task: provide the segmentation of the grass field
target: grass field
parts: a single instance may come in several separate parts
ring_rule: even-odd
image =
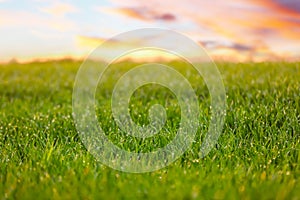
[[[223,132],[215,148],[204,159],[199,159],[197,155],[210,117],[209,106],[210,102],[208,92],[202,79],[189,67],[176,62],[170,63],[188,78],[199,97],[201,114],[199,117],[200,125],[194,144],[182,157],[166,168],[151,173],[133,174],[113,170],[96,161],[83,145],[75,128],[72,116],[72,92],[76,73],[81,63],[66,60],[41,63],[19,64],[13,63],[0,66],[0,199],[7,199],[167,199],[300,199],[300,63],[255,63],[239,64],[219,63],[218,66],[223,78],[227,96],[227,114]],[[117,145],[129,151],[148,152],[165,145],[173,138],[180,120],[180,111],[175,97],[167,90],[158,86],[145,86],[136,91],[131,100],[131,116],[137,124],[147,124],[147,108],[154,103],[160,103],[168,107],[166,127],[158,136],[142,141],[129,136],[119,131],[111,116],[110,105],[110,94],[114,81],[134,64],[127,62],[117,64],[110,70],[111,78],[98,89],[96,96],[98,103],[97,112],[99,121],[109,138]]]

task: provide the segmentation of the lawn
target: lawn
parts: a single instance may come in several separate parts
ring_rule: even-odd
[[[199,158],[199,149],[209,125],[210,113],[210,100],[208,91],[201,77],[187,64],[175,62],[166,63],[178,70],[189,80],[199,99],[199,128],[193,144],[190,149],[168,167],[153,172],[137,174],[121,172],[110,168],[98,161],[86,150],[76,130],[72,115],[72,93],[76,74],[82,62],[67,60],[60,61],[38,62],[26,64],[11,63],[0,65],[0,199],[7,199],[300,199],[300,63],[269,62],[263,63],[246,63],[242,64],[222,63],[217,64],[223,79],[227,97],[227,110],[225,123],[217,144],[205,158]],[[113,120],[110,105],[111,94],[114,84],[122,74],[138,64],[125,61],[112,66],[107,72],[110,77],[97,88],[96,95],[98,121],[108,138],[116,145],[128,151],[139,152],[150,152],[167,144],[173,139],[180,124],[180,108],[175,96],[169,90],[158,85],[146,85],[136,91],[130,101],[130,113],[133,121],[141,125],[149,123],[147,109],[156,102],[166,106],[168,118],[164,127],[158,135],[145,139],[138,139],[121,131]]]

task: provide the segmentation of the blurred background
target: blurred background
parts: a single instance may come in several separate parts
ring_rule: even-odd
[[[183,1],[175,0],[151,0],[147,1],[133,0],[72,1],[38,0],[19,1],[15,0],[0,0],[0,62],[29,62],[35,60],[60,59],[68,58],[75,59],[84,59],[91,51],[105,40],[125,31],[141,28],[164,28],[174,30],[187,36],[205,47],[211,57],[215,60],[238,62],[255,61],[291,61],[300,60],[300,0],[237,0],[225,1],[187,0]],[[108,50],[112,52],[123,45],[121,41],[115,41]]]

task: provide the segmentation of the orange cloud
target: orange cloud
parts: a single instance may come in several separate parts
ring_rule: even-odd
[[[299,28],[300,26],[300,9],[299,12],[290,8],[279,3],[280,1],[281,0],[277,0],[277,2],[273,0],[267,0],[263,1],[257,0],[252,0],[254,5],[258,6],[264,10],[264,12],[259,12],[254,15],[254,12],[250,17],[254,20],[249,20],[248,23],[253,24],[255,24],[254,23],[263,25],[266,27],[277,29],[284,28],[295,27]],[[298,2],[299,6],[300,8],[300,2]]]
[[[271,10],[275,13],[278,13],[291,17],[299,18],[300,16],[300,10],[297,10],[297,8],[286,5],[285,4],[286,0],[266,0],[262,1],[258,0],[253,0],[254,3],[261,6],[261,7],[265,7],[270,9]],[[300,2],[296,0],[293,1],[295,5],[299,5],[298,6],[296,6],[300,8]]]
[[[89,47],[94,48],[98,46],[105,41],[105,39],[96,37],[90,37],[84,36],[78,35],[80,36],[76,36],[76,42],[78,46],[83,47]]]
[[[144,20],[148,20],[148,18],[143,15],[142,15],[140,11],[137,10],[139,9],[125,8],[116,8],[115,11],[116,12],[121,14],[135,19]]]
[[[229,2],[220,0],[212,1],[205,1],[191,0],[176,2],[169,0],[162,1],[156,0],[151,1],[125,0],[112,0],[121,8],[119,13],[134,18],[143,20],[147,19],[156,20],[155,16],[158,13],[165,13],[171,10],[173,14],[176,13],[177,24],[176,25],[177,30],[184,32],[187,30],[180,30],[180,26],[185,27],[181,22],[187,22],[195,24],[196,28],[194,29],[193,36],[198,35],[198,40],[206,40],[209,38],[214,38],[216,42],[229,42],[233,44],[237,44],[237,46],[218,46],[219,49],[232,49],[241,53],[250,52],[254,55],[265,55],[269,54],[274,58],[274,51],[277,54],[286,55],[288,49],[299,49],[300,21],[300,6],[298,2],[290,0],[268,0],[264,1],[256,0],[234,0]],[[132,8],[144,8],[142,9],[126,9],[127,13],[120,12],[125,5],[131,5]],[[262,49],[261,44],[262,40],[264,44]],[[289,48],[283,47],[283,43]],[[294,47],[298,44],[298,48]],[[214,51],[218,50],[215,47]]]

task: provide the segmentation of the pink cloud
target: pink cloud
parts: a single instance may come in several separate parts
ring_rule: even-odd
[[[145,7],[119,7],[115,8],[98,8],[98,10],[103,12],[116,14],[120,14],[126,16],[130,18],[146,21],[153,21],[157,20],[166,21],[174,21],[176,20],[176,16],[175,15],[168,12],[160,12],[150,9],[152,10],[150,10]]]

